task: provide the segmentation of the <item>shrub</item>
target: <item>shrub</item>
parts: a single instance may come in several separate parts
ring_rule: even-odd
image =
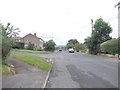
[[[4,27],[5,26],[0,23],[0,37],[1,35],[0,40],[0,50],[2,48],[1,52],[2,50],[2,57],[1,55],[2,59],[2,63],[5,64],[7,64],[6,59],[9,54],[11,49],[14,42],[12,39],[12,36],[16,36],[18,33],[17,34],[18,30],[17,32],[18,28],[14,29],[12,25],[10,28],[10,23],[7,24],[6,28]]]
[[[42,51],[44,50],[40,47],[37,51]]]
[[[55,49],[55,45],[56,45],[54,41],[52,40],[51,40],[47,41],[47,42],[43,44],[45,52],[46,51],[54,51]]]
[[[34,48],[34,44],[30,42],[29,41],[27,49],[29,50],[33,50]]]
[[[17,49],[24,49],[24,43],[22,42],[15,42],[15,43],[12,47],[12,48]]]
[[[101,44],[101,51],[105,53],[114,54],[112,55],[119,54],[120,54],[120,53],[118,49],[118,43],[120,43],[120,39],[118,42],[118,39],[111,39],[113,40],[109,40]]]
[[[12,39],[7,36],[7,33],[3,25],[0,25],[0,31],[1,33],[0,32],[1,36],[2,43],[1,41],[2,51],[2,59],[5,64],[5,60],[7,56],[8,56],[11,49],[13,43]]]
[[[2,58],[3,60],[6,59],[7,55],[8,56],[12,46],[12,41],[8,38],[4,38],[6,37],[2,38]]]

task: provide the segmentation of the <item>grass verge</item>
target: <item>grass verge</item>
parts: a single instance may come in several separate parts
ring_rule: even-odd
[[[7,65],[2,64],[2,60],[0,58],[0,75],[8,75],[12,74],[10,71],[11,68]]]
[[[0,75],[8,75],[12,74],[10,71],[10,67],[6,65],[0,65]]]
[[[22,52],[35,53],[44,54],[48,54],[52,52],[44,51],[40,51],[32,50],[20,49],[11,49],[14,51]]]
[[[49,71],[49,70],[51,67],[51,63],[46,62],[44,58],[39,57],[31,55],[21,54],[11,54],[10,56],[19,60],[24,61],[24,62],[37,67],[44,70]]]

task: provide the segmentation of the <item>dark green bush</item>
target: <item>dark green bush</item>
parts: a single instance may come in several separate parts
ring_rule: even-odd
[[[8,56],[11,49],[11,43],[10,45],[11,41],[7,38],[2,38],[2,58],[3,60],[6,59],[7,55]]]
[[[12,48],[17,49],[24,49],[24,43],[22,42],[15,42],[13,46],[12,47]]]
[[[101,51],[105,53],[107,53],[115,55],[116,54],[120,54],[120,52],[118,48],[119,46],[118,47],[119,44],[118,43],[120,43],[120,39],[119,42],[118,41],[118,39],[111,39],[113,40],[109,40],[101,44]]]
[[[47,42],[43,44],[45,52],[46,51],[54,51],[55,49],[55,45],[56,45],[54,41],[52,40],[51,40],[47,41]]]
[[[29,41],[27,49],[29,50],[33,50],[34,48],[34,44],[30,42]]]
[[[13,44],[13,43],[12,39],[7,36],[8,35],[3,25],[0,25],[0,31],[1,33],[0,32],[1,36],[2,43],[1,41],[2,51],[2,60],[4,60],[4,62],[7,56],[8,56],[10,51]]]

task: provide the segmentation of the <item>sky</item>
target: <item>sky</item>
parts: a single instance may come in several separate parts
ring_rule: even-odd
[[[91,19],[93,19],[93,22],[101,16],[104,20],[110,24],[113,30],[114,31],[110,34],[113,38],[117,38],[118,36],[118,9],[114,7],[118,2],[120,0],[0,0],[0,20],[5,26],[9,21],[14,27],[15,28],[20,28],[20,31],[19,36],[23,37],[24,36],[30,33],[34,34],[34,33],[38,34],[36,35],[46,41],[53,39],[57,45],[66,45],[67,41],[70,39],[76,39],[81,43],[83,43],[86,37],[91,35]]]

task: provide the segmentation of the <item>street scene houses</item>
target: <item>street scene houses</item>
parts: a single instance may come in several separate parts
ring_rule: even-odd
[[[29,42],[33,44],[34,44],[34,50],[35,50],[43,49],[43,46],[44,40],[36,36],[36,33],[34,33],[34,35],[30,33],[28,34],[23,37],[14,37],[15,41],[24,43],[24,48],[27,48],[29,43]]]
[[[120,32],[118,32],[120,29],[120,0],[116,6],[116,0],[112,0],[108,3],[109,2],[104,0],[96,1],[96,0],[84,2],[84,1],[77,0],[65,1],[67,0],[57,2],[51,1],[46,2],[41,0],[30,0],[30,2],[25,2],[19,1],[21,2],[16,1],[12,2],[8,0],[8,6],[11,13],[5,12],[7,13],[1,13],[1,19],[3,15],[3,17],[0,21],[0,36],[1,34],[0,41],[1,39],[0,48],[1,52],[0,53],[0,86],[1,89],[11,88],[44,88],[42,89],[49,88],[76,88],[80,89],[85,88],[86,90],[94,88],[96,90],[100,88],[104,89],[113,90],[118,90],[120,87],[120,49]],[[6,2],[3,0],[1,6],[1,12],[7,11],[7,9],[3,8],[5,6]],[[15,27],[20,27],[22,34],[27,33],[23,36],[18,36],[20,31]],[[2,24],[1,20],[8,22],[6,26],[4,22]],[[34,30],[39,33],[29,33]],[[42,38],[37,34],[42,32]],[[119,11],[112,9],[117,7]],[[15,4],[17,6],[15,9]],[[3,18],[7,17],[7,19]],[[118,20],[118,24],[116,23]],[[88,11],[89,6],[89,13]],[[8,21],[11,20],[11,22]]]

